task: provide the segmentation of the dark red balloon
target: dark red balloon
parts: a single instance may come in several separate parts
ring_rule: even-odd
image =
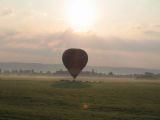
[[[88,56],[86,52],[84,50],[80,49],[75,49],[74,48],[66,50],[63,54],[62,59],[64,65],[68,70],[70,74],[71,74],[74,79],[76,79],[76,78],[86,65],[88,61]]]

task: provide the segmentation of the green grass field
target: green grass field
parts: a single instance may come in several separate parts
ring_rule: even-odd
[[[102,79],[106,82],[98,82],[94,83],[84,82],[75,82],[77,83],[62,81],[57,81],[63,78],[31,77],[8,77],[0,76],[0,120],[160,120],[160,81],[149,80],[147,81],[143,80],[139,81],[131,80],[126,80]],[[80,78],[88,81],[93,79],[98,81],[98,78]]]

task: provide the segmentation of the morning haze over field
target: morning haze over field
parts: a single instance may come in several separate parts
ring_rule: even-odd
[[[124,67],[159,69],[160,67],[160,26],[160,17],[159,13],[160,9],[160,0],[10,0],[0,0],[0,62],[15,62],[55,64],[62,64],[61,58],[63,51],[69,48],[80,48],[86,50],[89,56],[89,61],[88,65],[93,66],[101,66]]]

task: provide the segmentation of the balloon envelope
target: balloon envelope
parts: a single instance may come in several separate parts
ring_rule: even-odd
[[[75,49],[74,48],[66,50],[63,54],[62,59],[64,65],[68,70],[72,77],[75,79],[86,65],[88,61],[88,57],[87,53],[83,50],[79,49]]]

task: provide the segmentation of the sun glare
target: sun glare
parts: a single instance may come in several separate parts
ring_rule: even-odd
[[[67,18],[71,27],[76,31],[83,31],[90,30],[90,28],[94,25],[96,18],[96,7],[95,9],[93,1],[89,0],[71,0],[69,4],[67,14]]]

